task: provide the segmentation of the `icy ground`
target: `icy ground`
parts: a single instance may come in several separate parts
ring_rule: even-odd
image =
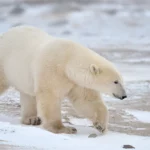
[[[91,128],[84,126],[76,125],[76,126],[78,130],[78,134],[76,135],[64,135],[66,134],[56,135],[38,128],[29,127],[25,127],[18,125],[12,125],[8,123],[0,123],[0,138],[4,140],[0,142],[3,144],[9,144],[23,146],[19,148],[21,149],[24,147],[28,147],[28,149],[35,149],[37,148],[41,150],[66,150],[75,149],[73,150],[79,149],[83,150],[84,149],[90,150],[94,149],[97,150],[101,149],[106,150],[122,150],[123,146],[126,145],[130,145],[136,148],[136,150],[142,150],[144,147],[144,150],[149,150],[150,146],[149,147],[150,139],[149,137],[134,136],[130,136],[125,134],[110,132],[108,134],[103,136],[99,135],[98,137],[94,138],[88,138],[88,134],[93,133],[95,133],[99,134],[97,131]]]
[[[76,149],[81,150],[85,149],[89,150],[93,149],[112,150],[122,150],[123,145],[131,145],[137,150],[150,150],[150,84],[150,4],[143,3],[147,0],[141,0],[139,5],[133,1],[127,0],[125,5],[118,3],[94,3],[86,4],[86,0],[82,3],[76,3],[73,0],[67,1],[67,3],[61,3],[57,0],[55,2],[42,5],[32,3],[19,3],[20,0],[17,0],[18,3],[14,3],[15,0],[7,0],[3,1],[0,1],[0,33],[7,31],[10,27],[24,24],[33,25],[47,31],[50,35],[71,39],[80,43],[92,49],[113,62],[118,67],[124,78],[128,96],[127,100],[121,101],[103,95],[110,112],[109,132],[103,136],[94,129],[93,129],[89,120],[83,118],[77,114],[75,112],[67,100],[62,103],[62,112],[63,122],[77,128],[79,132],[75,135],[56,135],[46,131],[38,127],[24,126],[19,123],[20,117],[19,93],[13,89],[11,89],[6,93],[0,97],[0,150],[51,150]],[[92,133],[97,133],[99,137],[91,138],[87,137]]]

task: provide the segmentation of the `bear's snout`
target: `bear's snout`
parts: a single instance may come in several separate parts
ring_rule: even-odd
[[[119,96],[113,93],[113,96],[116,98],[123,100],[123,99],[127,98],[127,95]]]
[[[126,96],[128,95],[123,95],[125,96],[122,96],[121,100],[122,98],[122,100],[128,97]]]

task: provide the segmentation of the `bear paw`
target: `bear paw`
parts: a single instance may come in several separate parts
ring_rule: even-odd
[[[67,126],[62,126],[58,128],[57,126],[52,126],[54,127],[50,126],[48,128],[43,126],[45,129],[51,131],[49,132],[58,133],[56,134],[60,133],[73,134],[77,133],[77,129],[73,127],[67,127],[69,126],[65,127]]]
[[[39,117],[35,116],[31,117],[30,117],[22,119],[22,123],[28,125],[40,125],[41,123],[41,119]]]
[[[62,130],[63,132],[69,134],[73,134],[77,133],[77,129],[73,127],[63,127]]]
[[[96,122],[95,124],[94,122],[94,127],[99,131],[102,133],[106,133],[107,132],[107,128],[106,125],[98,122]]]

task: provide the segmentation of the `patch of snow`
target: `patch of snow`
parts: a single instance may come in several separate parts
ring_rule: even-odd
[[[134,64],[130,64],[130,65],[126,63],[125,64],[121,63],[122,64],[116,64],[116,65],[123,76],[124,80],[129,82],[130,81],[145,81],[147,80],[148,82],[149,78],[150,70],[148,70],[149,65],[137,65],[137,66]]]
[[[150,112],[137,110],[126,110],[127,113],[132,115],[137,119],[142,122],[146,123],[150,123]]]
[[[91,121],[87,119],[83,119],[82,117],[82,119],[78,118],[69,118],[71,123],[75,125],[78,125],[85,126],[83,125],[90,126],[92,125],[92,122]]]
[[[4,33],[5,32],[10,28],[10,24],[6,22],[1,23],[0,21],[0,34]]]
[[[0,96],[0,103],[2,103],[13,104],[11,103],[19,104],[20,100],[20,96],[18,91],[17,91],[13,88],[9,88],[8,91],[7,91],[1,95]]]
[[[20,123],[19,119],[13,116],[9,116],[3,113],[1,113],[0,116],[0,121],[5,122],[11,122],[13,124],[20,124]]]
[[[39,15],[44,12],[52,10],[52,6],[51,8],[50,5],[41,5],[40,10],[39,7],[40,6],[36,5],[31,7],[25,6],[26,10],[25,15],[34,16],[35,17]]]
[[[118,150],[122,150],[123,145],[127,144],[130,145],[134,146],[137,150],[142,150],[144,147],[144,150],[149,150],[150,148],[150,144],[149,146],[150,141],[150,137],[133,136],[119,133],[109,132],[105,135],[101,136],[101,135],[93,139],[92,138],[88,138],[89,134],[90,134],[94,133],[99,134],[96,130],[88,127],[78,127],[77,125],[78,133],[74,135],[60,134],[54,134],[50,132],[44,130],[37,127],[33,127],[27,126],[29,127],[18,125],[12,125],[8,123],[0,122],[0,140],[7,141],[7,144],[21,146],[27,146],[48,150],[54,149],[59,150],[68,150],[70,149],[77,150],[75,149],[82,150],[84,149],[89,150],[93,149],[98,150],[102,148],[104,150],[112,150],[110,149]]]
[[[144,128],[138,128],[135,130],[147,130]]]
[[[122,60],[122,62],[133,63],[150,63],[150,59],[149,58],[145,58],[135,59],[136,58],[132,59],[134,58],[130,59]]]

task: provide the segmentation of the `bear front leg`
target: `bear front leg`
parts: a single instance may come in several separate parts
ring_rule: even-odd
[[[53,94],[49,92],[39,92],[41,93],[37,93],[36,99],[37,97],[38,114],[42,120],[42,125],[45,129],[50,131],[54,133],[63,133],[72,134],[77,132],[77,130],[75,128],[71,127],[66,127],[62,124],[61,117],[61,100]]]
[[[37,125],[41,124],[41,120],[40,119],[37,115],[37,106],[35,97],[33,97],[24,93],[21,92],[20,94],[21,108],[21,123],[28,125]]]
[[[108,116],[109,116],[107,108],[100,96],[99,93],[93,90],[88,89],[77,86],[70,91],[68,97],[76,110],[82,115],[85,117],[89,118],[93,123],[94,127],[100,131],[100,132],[105,133],[107,131],[108,121]]]
[[[97,108],[95,110],[95,115],[92,120],[93,122],[94,127],[98,130],[103,133],[106,133],[107,132],[108,124],[108,120],[109,114],[107,108],[104,103],[99,102],[95,102],[92,107],[96,107],[97,105]]]

